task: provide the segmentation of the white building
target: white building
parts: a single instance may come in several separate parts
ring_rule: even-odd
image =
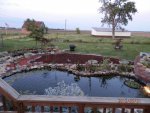
[[[106,37],[112,37],[112,29],[110,28],[99,28],[93,27],[91,31],[91,35],[93,36]],[[115,36],[118,37],[131,37],[131,32],[127,31],[124,30],[124,31],[118,29],[116,30],[115,31]]]

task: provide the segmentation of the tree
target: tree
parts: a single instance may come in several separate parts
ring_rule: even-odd
[[[103,13],[104,15],[104,16],[101,21],[103,24],[107,24],[112,27],[112,37],[114,40],[115,36],[115,32],[116,28],[123,29],[121,26],[121,25],[125,25],[125,27],[128,23],[128,20],[131,20],[132,22],[132,14],[135,14],[137,11],[136,7],[135,9],[135,4],[134,2],[130,2],[127,0],[101,0],[99,1],[103,4],[102,5],[100,8],[100,13]]]
[[[4,38],[3,40],[4,34],[1,33],[0,35],[1,41],[1,47],[4,47]]]
[[[26,27],[28,31],[30,31],[29,37],[34,38],[36,40],[36,44],[37,46],[37,42],[41,40],[43,38],[45,29],[45,26],[39,26],[37,25],[35,20],[33,19],[34,20],[27,19],[26,22]]]
[[[76,33],[79,34],[80,34],[80,29],[78,28],[76,28]]]

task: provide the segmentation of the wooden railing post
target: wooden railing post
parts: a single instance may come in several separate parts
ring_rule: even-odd
[[[122,112],[120,113],[125,113],[125,108],[122,108]]]
[[[24,113],[24,106],[22,102],[18,102],[18,108],[17,113]]]
[[[150,108],[145,108],[143,113],[150,113]]]
[[[79,113],[84,113],[84,106],[85,105],[81,104],[79,106]]]
[[[59,112],[62,113],[62,106],[60,106]]]
[[[50,113],[53,113],[53,106],[50,106]]]
[[[106,113],[106,108],[103,108],[103,113]]]
[[[69,113],[71,113],[71,107],[68,107],[69,111]]]
[[[44,106],[41,106],[41,112],[44,112]]]
[[[13,101],[12,102],[13,110],[16,111],[17,111],[17,103]]]
[[[134,108],[131,108],[131,113],[134,113]]]
[[[115,113],[115,108],[112,108],[112,113]]]
[[[93,107],[93,112],[96,113],[97,113],[97,108],[95,107]]]
[[[6,103],[6,99],[2,94],[2,98],[3,108],[4,111],[7,111]]]
[[[35,106],[32,106],[32,112],[35,112]]]

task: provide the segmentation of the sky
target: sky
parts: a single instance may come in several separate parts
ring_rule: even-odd
[[[106,26],[102,26],[101,19],[103,15],[99,13],[98,9],[100,8],[101,4],[98,0],[0,0],[0,26],[5,26],[6,22],[10,27],[14,27],[21,28],[23,23],[27,18],[34,19],[38,21],[44,21],[45,24],[50,28],[60,29],[64,29],[65,25],[65,19],[66,21],[66,28],[74,30],[78,27],[82,30],[89,30],[93,27],[108,27]],[[133,21],[130,21],[127,26],[123,27],[126,29],[132,31],[150,31],[150,6],[149,8],[150,1],[148,0],[130,0],[135,2],[136,3],[136,7],[138,11],[134,16],[133,14]]]

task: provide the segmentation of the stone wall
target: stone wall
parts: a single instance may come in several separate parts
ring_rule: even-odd
[[[145,82],[150,82],[150,72],[148,72],[146,67],[142,64],[140,62],[140,56],[137,56],[134,62],[134,71],[136,76],[141,79]]]

